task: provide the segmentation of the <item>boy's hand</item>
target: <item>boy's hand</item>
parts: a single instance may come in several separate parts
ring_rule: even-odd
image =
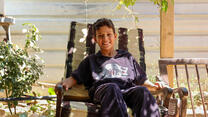
[[[166,83],[161,81],[157,81],[156,83],[155,81],[155,86],[158,88],[156,89],[160,89],[165,87],[169,87]]]
[[[66,79],[56,84],[55,89],[56,94],[58,94],[58,86],[61,85],[62,85],[65,91],[66,91],[77,83],[77,81],[72,77],[68,78],[66,78]]]

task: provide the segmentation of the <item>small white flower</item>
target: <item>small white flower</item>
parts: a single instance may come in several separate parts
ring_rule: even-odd
[[[34,43],[30,43],[30,46],[33,47],[34,45]]]
[[[20,49],[18,45],[14,44],[16,49]]]
[[[29,31],[26,29],[22,29],[22,33],[25,33]]]
[[[40,59],[40,57],[39,56],[35,54],[36,55],[34,55],[36,59]]]
[[[44,53],[43,49],[42,51],[41,49],[39,53]]]
[[[39,33],[39,29],[37,28],[36,27],[36,32]]]
[[[40,61],[43,65],[45,62],[41,57]]]
[[[1,70],[0,71],[0,76],[4,76],[4,69],[3,69]]]
[[[38,41],[39,40],[39,36],[37,34],[36,36],[36,41]]]

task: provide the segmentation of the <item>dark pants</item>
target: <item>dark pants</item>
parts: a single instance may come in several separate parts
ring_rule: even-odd
[[[127,106],[131,108],[133,113],[132,113],[134,117],[160,117],[158,106],[154,98],[147,89],[147,88],[140,86],[136,86],[125,89],[120,89],[120,87],[115,83],[106,83],[98,86],[94,92],[93,101],[96,103],[100,103],[101,105],[100,113],[100,117],[128,117],[127,110]]]

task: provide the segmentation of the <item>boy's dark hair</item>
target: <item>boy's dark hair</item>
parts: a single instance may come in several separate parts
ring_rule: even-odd
[[[97,31],[100,27],[105,26],[106,26],[113,29],[114,34],[115,32],[115,28],[113,23],[112,20],[105,18],[101,18],[97,20],[93,25],[93,33],[95,37],[96,35],[96,29]]]

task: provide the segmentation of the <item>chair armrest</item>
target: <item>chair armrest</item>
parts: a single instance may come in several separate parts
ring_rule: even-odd
[[[165,87],[159,90],[154,91],[150,91],[152,95],[156,95],[157,97],[157,102],[161,105],[167,108],[168,108],[169,102],[170,99],[173,93],[173,89],[171,88]]]
[[[188,94],[188,92],[187,88],[183,87],[179,87],[181,88],[177,88],[173,90],[173,93],[179,93],[180,98],[182,99],[183,98],[187,98]]]
[[[157,96],[157,103],[159,103],[159,105],[164,107],[167,108],[168,108],[168,113],[176,109],[172,108],[171,110],[171,106],[173,106],[173,104],[171,103],[175,103],[175,101],[173,102],[170,101],[177,100],[174,95],[177,93],[178,93],[180,99],[178,99],[179,101],[178,105],[179,104],[181,104],[177,106],[181,110],[178,110],[178,111],[182,117],[185,117],[186,116],[187,102],[188,95],[188,91],[185,87],[175,88],[175,89],[164,87],[166,88],[159,89],[161,90],[154,91],[150,91],[152,94]]]
[[[58,86],[57,84],[57,91],[59,92],[63,92],[64,90],[63,86],[59,84]]]
[[[84,87],[83,85],[76,85],[71,88],[68,89],[68,91],[65,91],[62,85],[58,85],[57,88],[58,91],[62,93],[59,94],[62,94],[63,98],[63,101],[79,101],[88,102],[90,98],[89,97],[88,92]]]

